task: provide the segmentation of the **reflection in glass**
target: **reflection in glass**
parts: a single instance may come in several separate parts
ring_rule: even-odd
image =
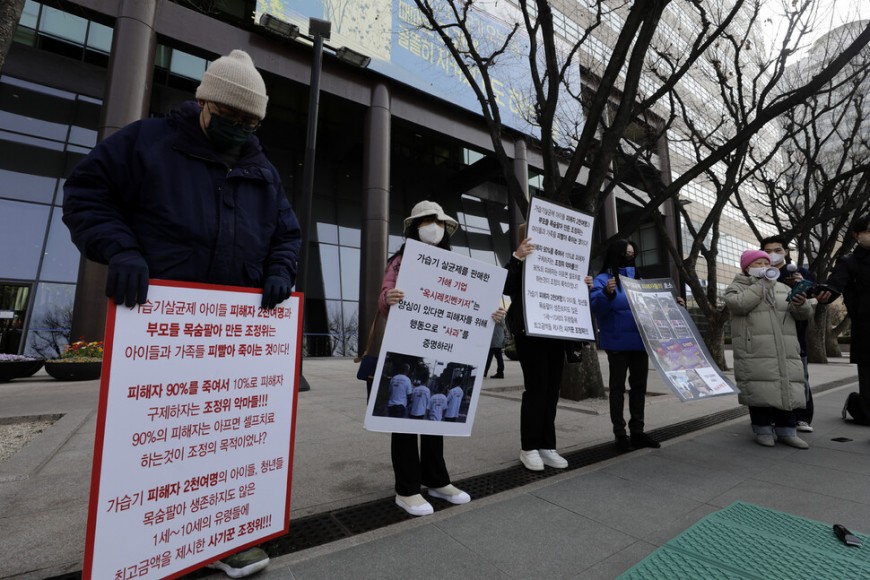
[[[51,203],[57,181],[55,178],[28,174],[0,169],[0,197],[47,203]],[[0,159],[6,158],[6,143],[0,141]]]
[[[357,356],[357,343],[359,334],[358,321],[358,312],[357,303],[337,301],[326,301],[328,328],[333,356]]]
[[[320,264],[322,272],[322,279],[325,298],[330,299],[341,299],[341,281],[339,263],[339,247],[325,244],[319,244],[320,256]]]
[[[86,19],[47,6],[43,6],[39,27],[40,32],[73,42],[80,45],[84,45],[85,41],[88,22]]]
[[[341,267],[341,297],[345,300],[359,300],[360,267],[361,254],[359,249],[356,248],[340,247]]]
[[[39,276],[41,280],[61,282],[76,282],[77,278],[80,259],[80,253],[71,241],[68,230],[62,221],[62,210],[56,206],[53,210],[50,228],[43,259],[42,269]]]
[[[45,358],[53,358],[57,357],[69,341],[75,290],[75,284],[66,284],[40,283],[37,287],[36,298],[28,324],[25,354],[36,355]]]
[[[0,278],[19,279],[35,279],[39,262],[50,210],[50,206],[20,202],[0,200],[0,248],[6,249],[3,260],[0,260]]]
[[[195,80],[201,80],[206,69],[207,62],[205,59],[191,55],[177,49],[173,49],[172,52],[170,67],[170,72],[183,77]]]
[[[343,203],[338,205],[339,243],[344,246],[360,247],[361,243],[360,220],[360,209]]]
[[[111,50],[112,38],[113,32],[112,28],[103,25],[96,22],[91,21],[88,34],[87,45],[88,47],[104,53],[109,54]]]

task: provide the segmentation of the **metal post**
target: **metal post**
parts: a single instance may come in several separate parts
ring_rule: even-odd
[[[313,36],[313,49],[309,97],[306,143],[303,171],[302,189],[298,211],[301,223],[302,235],[302,244],[299,257],[299,269],[297,273],[296,287],[304,293],[308,286],[308,267],[311,238],[315,160],[321,74],[324,40],[329,38],[329,30],[330,26],[328,22],[311,18],[310,32]],[[302,373],[302,360],[300,360],[300,380],[299,391],[309,391],[310,386]],[[305,336],[305,317],[303,308],[303,341]]]

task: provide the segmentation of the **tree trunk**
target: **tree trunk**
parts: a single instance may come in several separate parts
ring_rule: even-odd
[[[707,348],[716,364],[723,372],[728,370],[727,362],[725,358],[724,327],[725,318],[721,317],[717,317],[714,319],[708,319],[709,323],[705,329],[701,331],[702,337]]]
[[[0,69],[2,69],[5,62],[6,56],[9,50],[19,21],[25,4],[25,0],[5,0],[0,3]]]
[[[851,325],[850,318],[846,317],[835,327],[827,330],[825,334],[825,346],[827,357],[842,357],[842,352],[838,341],[838,337],[849,330]]]
[[[806,343],[808,362],[812,363],[827,364],[828,349],[827,346],[828,310],[824,305],[817,305],[811,318],[806,333]]]
[[[581,361],[576,363],[566,362],[561,385],[561,397],[570,400],[577,401],[590,398],[603,398],[605,394],[603,379],[599,363],[597,350],[594,344],[587,343],[583,345]]]

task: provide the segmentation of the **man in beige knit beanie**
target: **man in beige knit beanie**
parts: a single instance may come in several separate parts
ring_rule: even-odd
[[[208,68],[195,95],[197,101],[189,101],[163,118],[150,118],[131,123],[101,142],[78,164],[65,183],[64,219],[75,245],[91,260],[108,265],[106,293],[116,304],[130,306],[146,303],[150,278],[262,289],[261,307],[271,309],[288,298],[295,281],[302,232],[283,188],[278,170],[268,161],[254,133],[265,116],[268,100],[265,83],[247,53],[235,49],[229,55],[216,59]],[[257,547],[211,564],[236,579],[265,569],[269,556]]]

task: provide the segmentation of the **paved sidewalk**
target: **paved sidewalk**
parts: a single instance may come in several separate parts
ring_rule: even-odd
[[[767,450],[752,443],[747,418],[668,441],[661,450],[635,452],[591,467],[570,471],[537,483],[364,534],[275,559],[263,578],[443,578],[472,573],[477,578],[519,578],[535,576],[610,578],[623,571],[702,516],[739,499],[815,519],[840,522],[857,531],[870,531],[870,430],[843,423],[839,415],[848,385],[817,395],[816,432],[807,436],[813,448],[805,452],[779,446]],[[0,418],[62,413],[60,421],[0,466],[0,578],[45,578],[81,569],[99,382],[60,383],[40,374],[0,385]],[[304,369],[312,390],[299,396],[291,519],[392,496],[389,436],[362,430],[366,386],[355,378],[356,365],[349,359],[306,359]],[[454,481],[518,464],[521,375],[518,363],[508,360],[505,380],[486,379],[472,437],[448,439],[444,452]],[[606,400],[560,404],[556,429],[561,450],[569,452],[612,440]],[[681,404],[652,371],[645,421],[650,430],[736,407],[736,395]],[[855,380],[855,368],[836,358],[829,365],[810,365],[813,386],[847,385]],[[840,435],[854,440],[843,444],[829,441]]]

